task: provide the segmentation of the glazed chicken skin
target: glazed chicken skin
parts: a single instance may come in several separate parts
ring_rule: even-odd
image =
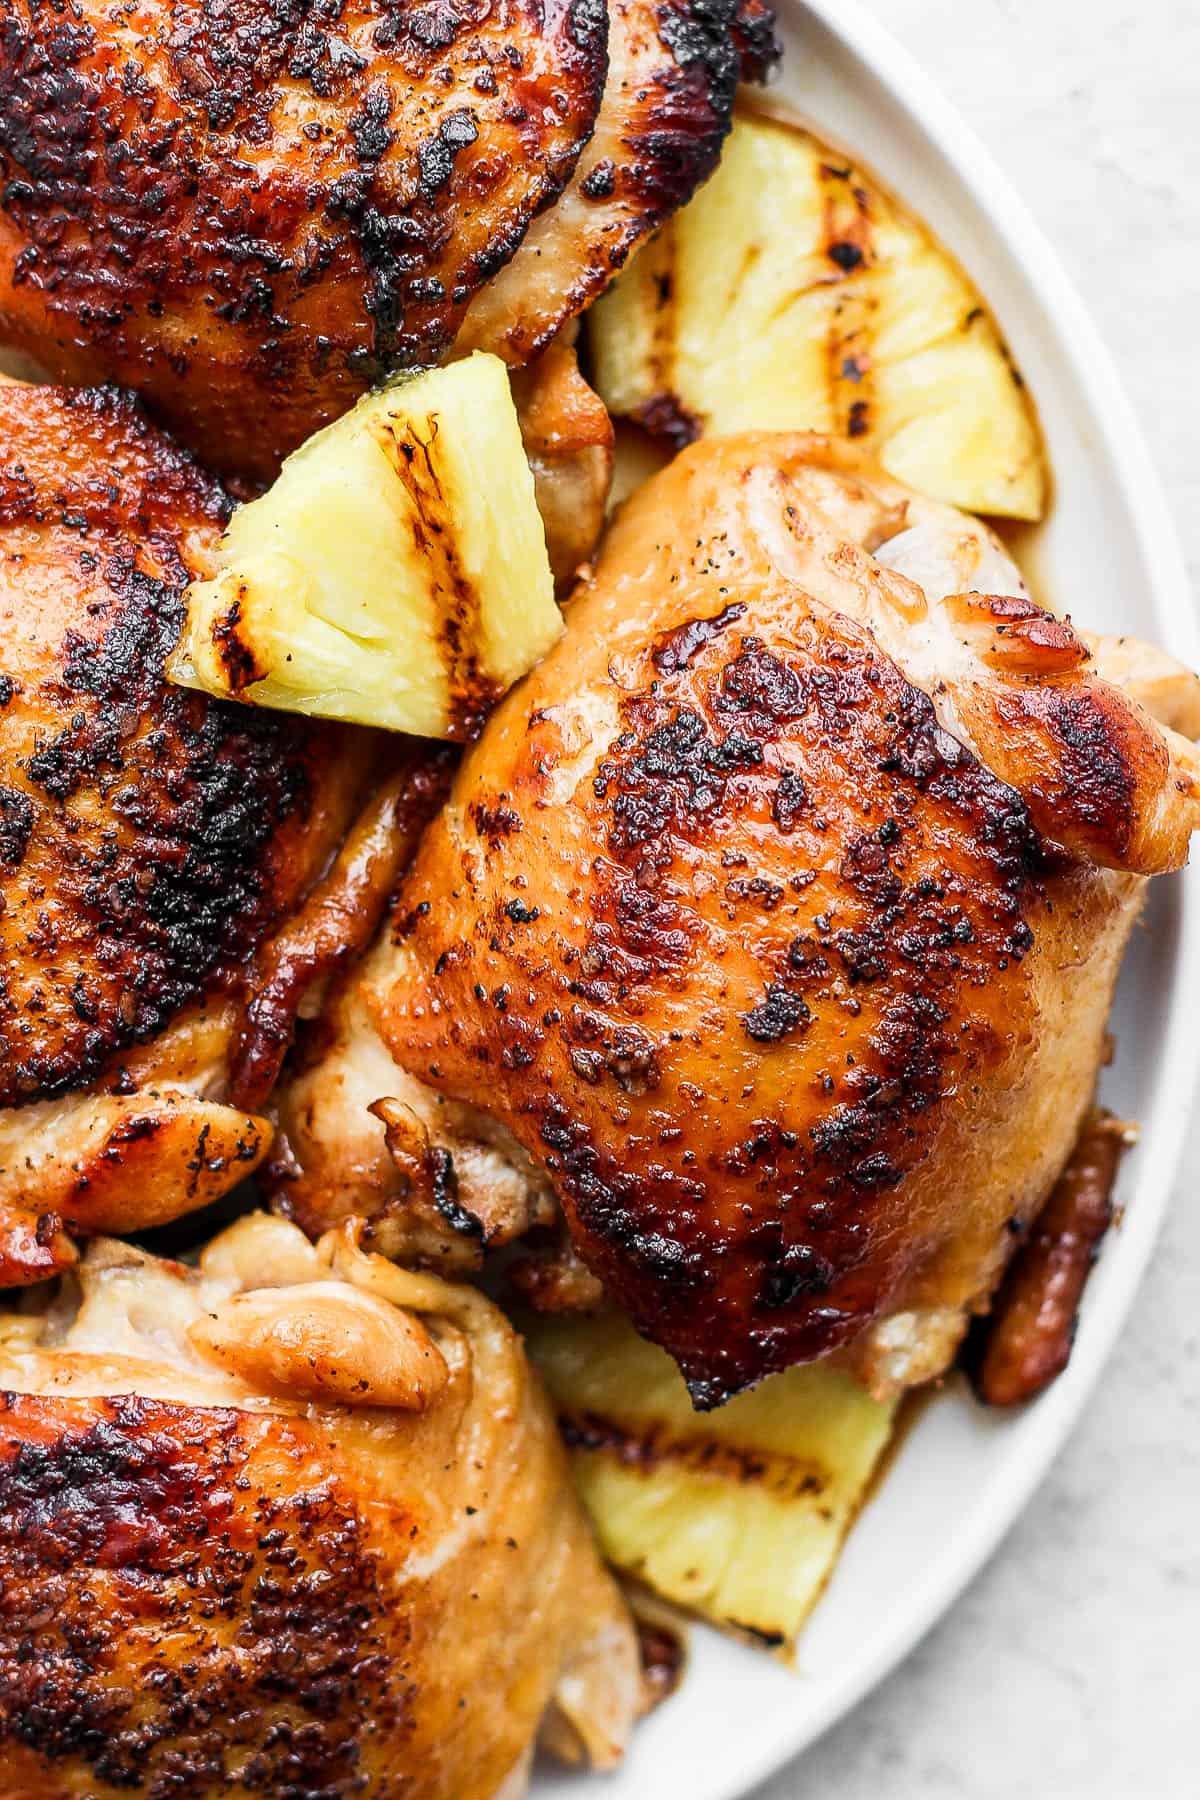
[[[771,59],[770,17],[754,1],[736,18],[734,0],[612,0],[510,0],[489,9],[375,0],[294,8],[261,0],[123,0],[115,11],[88,0],[65,21],[26,0],[3,0],[0,21],[0,340],[34,355],[56,380],[116,380],[140,390],[156,415],[214,469],[266,480],[284,456],[388,370],[431,363],[448,353],[475,302],[464,347],[493,348],[524,364],[610,279],[636,242],[686,199],[714,166],[730,117],[741,54],[758,71]],[[488,283],[509,265],[513,278],[487,302]]]
[[[108,1240],[95,1244],[54,1302],[0,1318],[0,1753],[7,1799],[100,1800],[136,1789],[155,1800],[276,1794],[404,1796],[404,1800],[518,1800],[543,1715],[556,1746],[605,1768],[618,1758],[642,1698],[635,1634],[613,1582],[602,1570],[571,1488],[552,1416],[511,1327],[482,1295],[363,1256],[349,1232],[312,1247],[294,1227],[256,1215],[230,1228],[190,1270]]]
[[[67,390],[0,385],[0,1228],[0,1284],[40,1279],[74,1254],[62,1224],[100,1231],[139,1229],[216,1198],[258,1163],[271,1142],[264,1117],[225,1103],[224,1072],[238,1007],[257,955],[300,917],[360,803],[373,754],[371,737],[213,703],[163,684],[162,663],[178,632],[184,583],[204,568],[230,508],[223,490],[147,423],[134,402],[110,390]]]
[[[324,1093],[318,1064],[286,1130],[321,1152],[320,1105],[328,1105],[323,1193],[334,1191],[336,1094],[384,1083],[376,1027],[401,1070],[388,1113],[454,1151],[479,1116],[489,1156],[513,1142],[525,1185],[549,1182],[565,1210],[576,1249],[611,1299],[677,1358],[701,1407],[793,1362],[840,1353],[880,1391],[933,1376],[951,1359],[971,1309],[985,1306],[1019,1233],[1047,1199],[1092,1099],[1114,979],[1149,874],[1179,866],[1199,815],[1196,753],[1099,672],[1105,655],[1028,600],[996,541],[966,517],[924,501],[817,439],[763,435],[696,445],[625,506],[569,611],[567,636],[493,716],[419,851],[386,943],[374,952],[356,995],[363,1039],[342,1028]],[[368,1147],[360,1131],[354,1177],[363,1192]]]

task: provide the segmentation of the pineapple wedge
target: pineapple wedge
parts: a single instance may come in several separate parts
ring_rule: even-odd
[[[718,170],[696,198],[642,251],[588,317],[595,384],[610,410],[680,444],[698,433],[757,429],[810,429],[857,441],[896,478],[933,497],[971,511],[1028,520],[1041,518],[1046,499],[1046,466],[1033,407],[979,294],[930,233],[860,170],[799,126],[743,111],[736,121]]]
[[[219,547],[216,576],[189,587],[181,639],[167,666],[168,680],[226,698],[431,737],[463,739],[490,705],[543,655],[562,630],[543,528],[505,365],[492,355],[478,355],[398,382],[363,398],[349,413],[316,434],[288,459],[270,490],[235,513]]]
[[[657,1593],[722,1627],[750,1633],[772,1647],[791,1647],[827,1579],[891,1431],[895,1405],[878,1403],[842,1371],[822,1366],[796,1367],[709,1414],[695,1414],[678,1370],[666,1354],[638,1337],[622,1316],[524,1319],[527,1349],[548,1387],[569,1445],[576,1483],[607,1560]]]

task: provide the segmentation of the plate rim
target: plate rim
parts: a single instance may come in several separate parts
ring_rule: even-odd
[[[897,1669],[990,1561],[1063,1450],[1115,1347],[1155,1247],[1181,1166],[1194,1097],[1200,1084],[1200,1035],[1190,1030],[1184,1002],[1188,990],[1200,992],[1200,863],[1178,875],[1177,938],[1153,1104],[1153,1133],[1143,1141],[1137,1185],[1120,1233],[1120,1250],[1103,1288],[1088,1305],[1069,1370],[1020,1418],[1025,1452],[948,1539],[946,1552],[910,1601],[877,1630],[841,1676],[828,1677],[823,1698],[796,1717],[786,1703],[758,1727],[734,1784],[705,1789],[705,1800],[742,1800],[815,1743]],[[1071,364],[1111,460],[1114,483],[1125,496],[1136,541],[1148,573],[1158,641],[1185,662],[1200,669],[1200,627],[1178,535],[1157,470],[1112,358],[1056,251],[1009,179],[953,104],[902,43],[857,0],[777,0],[779,11],[800,29],[811,20],[869,69],[891,100],[953,168],[961,186],[1008,252],[1019,257],[1030,289],[1054,323],[1057,343]]]

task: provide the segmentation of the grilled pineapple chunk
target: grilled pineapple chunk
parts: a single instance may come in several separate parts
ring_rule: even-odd
[[[476,354],[460,362],[401,381],[369,396],[291,455],[269,492],[235,512],[219,549],[218,574],[188,588],[184,629],[167,671],[169,680],[223,697],[432,737],[462,738],[478,716],[546,651],[562,631],[544,533],[505,366],[492,355]]]
[[[893,475],[918,490],[968,510],[1034,521],[1045,510],[1046,472],[1034,411],[980,295],[927,231],[857,168],[798,126],[743,112],[736,122],[717,172],[695,199],[641,252],[588,318],[596,386],[610,409],[678,442],[698,433],[756,429],[810,429],[856,440]]]
[[[526,1322],[527,1346],[550,1391],[571,1450],[575,1480],[608,1561],[666,1598],[724,1627],[750,1632],[772,1646],[791,1645],[823,1587],[891,1431],[894,1406],[873,1401],[847,1374],[821,1366],[795,1368],[709,1414],[695,1414],[678,1371],[666,1353],[640,1339],[621,1316],[593,1318],[541,1318]]]

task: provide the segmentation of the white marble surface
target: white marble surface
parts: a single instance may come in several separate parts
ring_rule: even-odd
[[[1082,1423],[1055,1471],[992,1565],[906,1666],[806,1757],[762,1792],[761,1800],[1196,1800],[1200,1795],[1200,1124],[1197,1119],[1171,1219],[1127,1332]],[[1187,0],[867,0],[873,10],[911,48],[975,126],[1057,244],[1118,361],[1169,490],[1196,586],[1200,591],[1200,11]]]

